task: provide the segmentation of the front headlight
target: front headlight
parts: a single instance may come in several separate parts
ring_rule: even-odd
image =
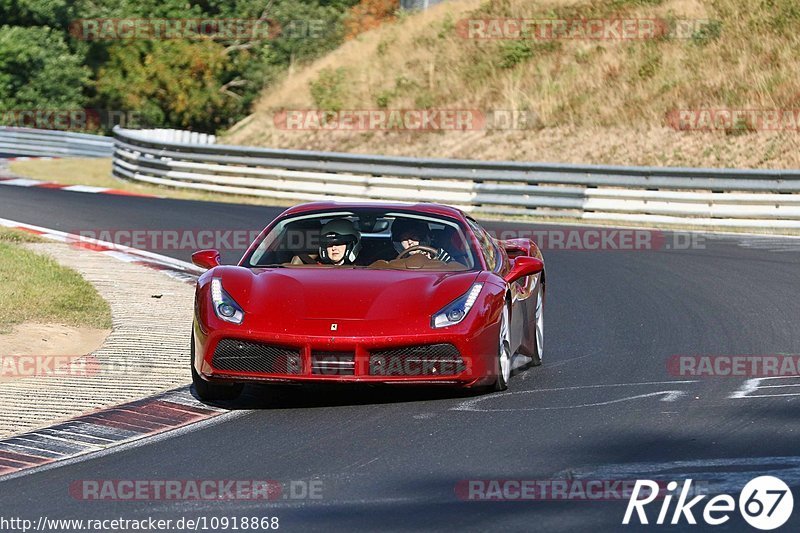
[[[244,317],[244,312],[231,296],[223,289],[221,279],[217,278],[213,278],[211,284],[211,294],[212,302],[216,316],[224,321],[236,324],[241,324]]]
[[[432,317],[431,324],[433,328],[440,328],[454,325],[460,323],[467,315],[474,304],[483,286],[483,283],[475,283],[468,292],[455,300],[446,306]]]

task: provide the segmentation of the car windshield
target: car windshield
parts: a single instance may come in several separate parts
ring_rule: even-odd
[[[476,265],[474,247],[459,222],[453,219],[428,214],[370,209],[304,214],[282,220],[267,233],[252,253],[246,256],[242,264],[249,267],[326,267],[443,271],[461,271],[474,269]],[[339,247],[339,251],[328,246]]]

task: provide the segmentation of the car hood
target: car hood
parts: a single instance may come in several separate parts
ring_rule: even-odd
[[[222,278],[224,288],[244,309],[247,317],[265,323],[294,327],[303,321],[304,331],[317,330],[309,323],[319,321],[322,328],[329,333],[331,322],[362,321],[384,323],[429,324],[430,316],[455,299],[467,292],[478,276],[478,272],[434,272],[333,268],[283,268],[250,270],[239,267],[223,267],[213,276]]]

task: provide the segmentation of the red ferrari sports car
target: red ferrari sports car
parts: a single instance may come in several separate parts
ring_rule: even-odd
[[[246,382],[338,382],[396,384],[432,384],[505,390],[513,370],[542,363],[545,267],[539,247],[529,239],[496,240],[462,210],[437,204],[338,203],[307,203],[288,209],[262,231],[236,266],[221,266],[217,250],[201,250],[192,255],[194,264],[209,269],[197,281],[192,342],[192,376],[197,395],[207,400],[236,398]]]

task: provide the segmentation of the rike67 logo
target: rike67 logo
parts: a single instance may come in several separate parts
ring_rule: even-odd
[[[702,519],[706,524],[714,526],[724,524],[730,520],[737,507],[737,503],[733,496],[726,494],[715,495],[701,506],[701,502],[709,495],[702,494],[689,499],[692,492],[692,479],[687,479],[677,494],[678,484],[675,480],[668,483],[666,495],[658,489],[664,485],[650,480],[637,480],[630,498],[622,523],[626,525],[637,522],[633,517],[635,512],[639,523],[645,525],[650,523],[645,507],[663,495],[663,499],[655,524],[661,525],[686,523],[694,525],[698,523],[694,513],[701,513]],[[760,476],[748,482],[744,487],[738,497],[738,511],[747,523],[760,530],[773,530],[785,524],[791,516],[793,509],[793,496],[787,484],[774,476]],[[673,496],[677,496],[677,502],[669,518]]]

